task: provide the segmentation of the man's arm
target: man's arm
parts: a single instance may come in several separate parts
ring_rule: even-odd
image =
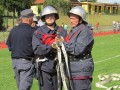
[[[8,37],[6,44],[8,46],[8,50],[11,51],[12,51],[11,44],[11,32],[13,31],[11,31]]]
[[[34,34],[33,33],[32,43],[33,49],[35,54],[38,55],[44,55],[50,52],[52,48],[51,45],[46,45],[42,44],[41,38],[40,37],[42,36]]]

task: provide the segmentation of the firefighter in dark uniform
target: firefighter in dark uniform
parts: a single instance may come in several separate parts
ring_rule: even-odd
[[[75,6],[77,7],[74,7],[69,11],[68,16],[69,16],[72,28],[72,29],[69,34],[65,41],[64,42],[69,59],[70,63],[71,77],[73,85],[74,90],[91,90],[92,75],[94,70],[94,66],[93,59],[91,53],[92,47],[94,43],[94,40],[91,32],[89,27],[87,26],[87,22],[85,20],[86,13],[84,9],[80,6]]]
[[[33,20],[33,15],[34,15],[32,10],[30,9],[26,9],[21,12],[21,16],[22,22],[17,26],[13,27],[13,28],[10,33],[6,43],[8,45],[9,51],[11,51],[12,60],[13,70],[14,68],[16,83],[17,81],[18,90],[30,90],[30,89],[32,85],[34,73],[34,64],[33,60],[34,54],[32,47],[32,38],[34,31],[34,30],[31,26],[31,24]]]
[[[56,39],[58,31],[60,33],[59,35],[63,37],[65,37],[67,34],[67,32],[56,24],[56,20],[59,19],[59,16],[55,8],[51,6],[47,6],[43,9],[41,17],[41,20],[45,22],[45,25],[42,26],[37,29],[34,34],[33,37],[32,43],[34,52],[37,57],[41,56],[39,57],[41,58],[42,56],[44,60],[45,59],[44,63],[43,61],[42,63],[39,70],[41,75],[38,76],[38,79],[40,76],[40,82],[43,82],[39,84],[41,89],[39,90],[57,90],[57,76],[56,67],[57,61],[56,57],[57,53],[56,48],[54,44],[56,42],[57,44]]]

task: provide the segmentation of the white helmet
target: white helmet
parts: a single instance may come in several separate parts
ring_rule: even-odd
[[[77,7],[74,7],[69,11],[68,16],[71,14],[74,14],[80,16],[83,20],[84,21],[86,22],[86,13],[84,9],[80,6],[75,6]]]
[[[51,6],[46,6],[43,10],[41,14],[41,20],[44,21],[45,20],[45,16],[51,14],[55,14],[56,21],[58,18],[59,20],[59,16],[55,8]]]
[[[37,15],[34,15],[33,20],[34,21],[36,21],[37,23],[38,20],[36,16]]]

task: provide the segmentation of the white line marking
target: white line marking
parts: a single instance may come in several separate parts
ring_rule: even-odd
[[[105,59],[95,62],[93,63],[98,63],[109,60],[115,58],[120,57],[120,55],[118,55]]]

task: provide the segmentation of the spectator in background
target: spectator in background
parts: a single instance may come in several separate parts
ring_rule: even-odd
[[[40,14],[37,26],[39,27],[44,25],[44,23],[41,19],[41,12]]]
[[[31,25],[34,29],[35,27],[35,31],[38,27],[37,24],[38,24],[38,20],[36,16],[37,15],[34,15],[32,24]]]
[[[68,28],[67,24],[64,24],[63,28],[67,31]]]
[[[97,22],[96,25],[96,29],[98,32],[99,28],[99,22]]]
[[[117,25],[117,31],[120,31],[120,22],[118,20]]]
[[[115,21],[113,21],[113,31],[115,34],[116,30],[117,25]]]

